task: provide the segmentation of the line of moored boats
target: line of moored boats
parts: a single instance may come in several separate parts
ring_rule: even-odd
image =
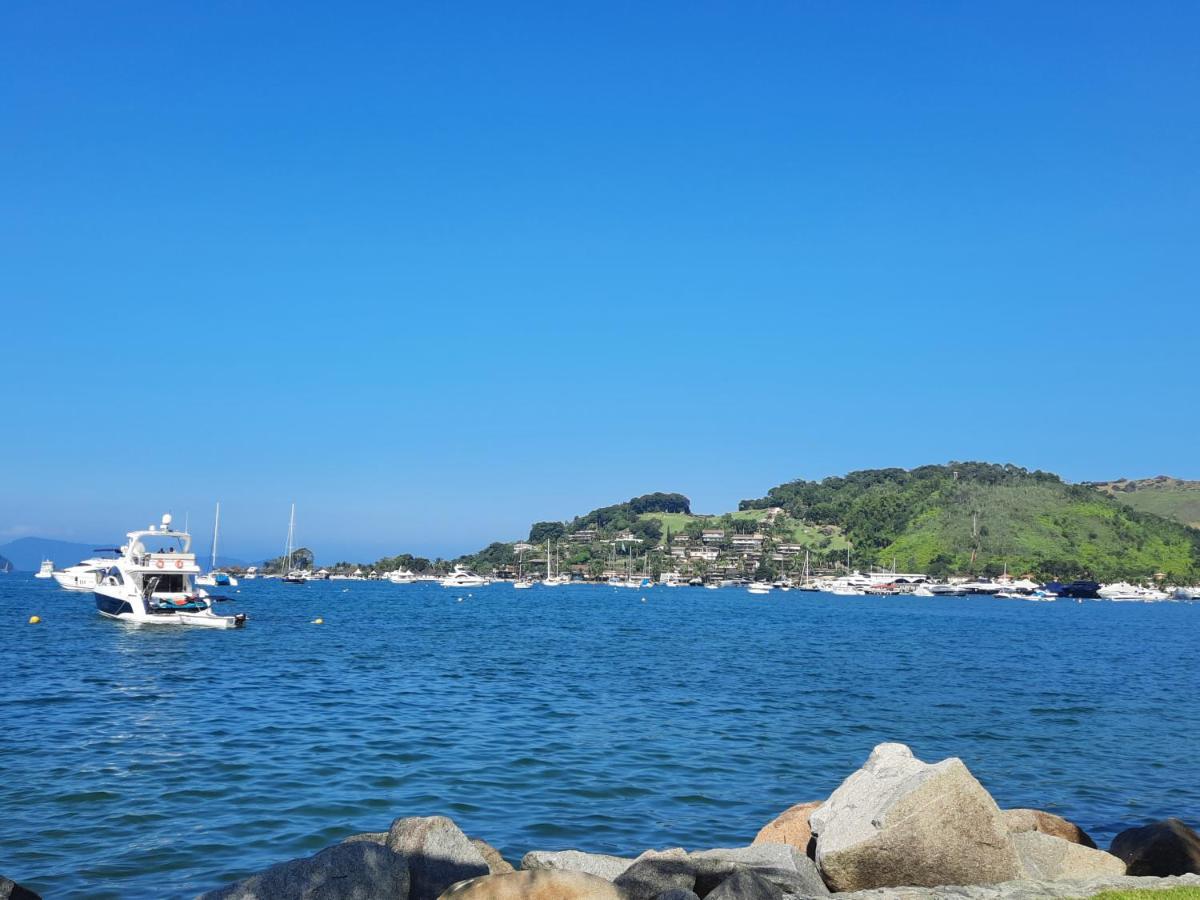
[[[128,533],[124,545],[95,550],[104,554],[58,571],[48,559],[34,577],[54,579],[66,591],[93,593],[97,610],[107,618],[140,624],[170,624],[233,629],[245,625],[245,614],[218,615],[213,606],[229,598],[209,594],[204,587],[236,587],[237,578],[217,568],[215,527],[210,572],[203,573],[191,548],[191,534],[174,529],[169,513],[156,525]],[[1084,580],[1043,583],[1003,576],[993,580],[952,579],[940,583],[920,573],[877,572],[765,582],[734,578],[711,579],[687,578],[675,572],[663,573],[656,583],[647,575],[625,571],[598,582],[616,588],[649,589],[653,587],[742,588],[755,595],[792,591],[823,592],[839,596],[906,595],[921,597],[986,595],[1006,599],[1049,601],[1060,599],[1130,601],[1200,600],[1200,587],[1163,588],[1121,582],[1106,584]],[[522,572],[514,579],[492,579],[456,565],[450,573],[434,577],[401,570],[383,574],[358,572],[348,575],[288,568],[281,574],[262,573],[252,566],[241,576],[247,580],[277,578],[286,583],[303,584],[311,580],[386,580],[396,585],[435,581],[445,588],[477,588],[500,582],[521,589],[591,583],[549,568],[539,580]],[[288,557],[291,561],[292,534],[289,526]]]

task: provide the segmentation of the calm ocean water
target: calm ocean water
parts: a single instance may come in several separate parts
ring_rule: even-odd
[[[99,618],[88,595],[72,595],[25,575],[0,576],[0,630],[7,674],[0,702],[0,872],[52,897],[187,897],[275,862],[312,852],[356,831],[385,829],[394,816],[445,813],[513,858],[528,850],[572,847],[625,854],[653,846],[707,847],[748,843],[759,827],[791,803],[824,797],[883,740],[905,741],[925,760],[960,755],[1002,806],[1034,806],[1062,813],[1092,832],[1102,845],[1120,828],[1170,814],[1200,821],[1200,605],[1028,603],[982,599],[876,599],[792,593],[754,597],[741,590],[488,587],[467,592],[422,585],[332,582],[299,587],[261,581],[244,583],[231,607],[251,615],[244,632],[134,629]]]

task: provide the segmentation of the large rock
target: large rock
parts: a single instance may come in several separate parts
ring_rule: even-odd
[[[1126,863],[1128,875],[1165,876],[1200,872],[1200,836],[1179,819],[1170,818],[1141,827],[1125,830],[1117,835],[1110,848],[1111,853],[1121,858]]]
[[[514,867],[507,861],[497,849],[482,839],[470,838],[470,842],[480,853],[488,867],[490,874],[505,874],[515,871]]]
[[[766,843],[785,844],[795,847],[810,857],[815,856],[815,846],[809,820],[812,813],[821,806],[823,801],[813,801],[794,805],[786,810],[760,830],[754,840],[754,844]]]
[[[409,872],[404,858],[388,849],[370,841],[358,841],[334,845],[310,857],[295,859],[279,864],[224,888],[203,894],[199,900],[375,900],[379,898],[404,898],[409,896]]]
[[[1075,824],[1062,817],[1039,810],[1017,808],[1002,811],[1002,815],[1010,833],[1019,833],[1035,831],[1057,837],[1093,849],[1098,848],[1090,836]]]
[[[816,838],[816,860],[827,885],[835,892],[904,885],[923,886],[996,883],[1018,878],[1022,868],[997,804],[957,757],[934,764],[922,763],[903,744],[881,744],[874,750],[864,767],[850,776],[809,819]]]
[[[1116,856],[1037,831],[1025,831],[1012,836],[1022,867],[1024,879],[1053,880],[1127,874],[1125,863]]]
[[[1173,887],[1200,887],[1200,877],[1193,875],[1165,878],[1116,876],[1056,881],[1012,881],[993,885],[891,888],[859,891],[836,895],[838,900],[1076,900],[1109,891],[1155,891]]]
[[[712,900],[783,900],[783,892],[776,886],[751,870],[742,870],[735,873],[725,880],[706,896]]]
[[[4,876],[0,876],[0,900],[41,900],[41,896]],[[4,557],[0,557],[1,562]]]
[[[579,871],[612,881],[625,872],[636,861],[632,859],[600,854],[587,853],[576,850],[562,851],[530,851],[521,859],[521,870],[544,870]]]
[[[689,854],[687,858],[695,867],[696,879],[695,890],[703,895],[737,871],[752,871],[784,892],[812,897],[828,896],[829,892],[814,862],[801,851],[791,845],[763,843],[741,848],[708,850]]]
[[[624,900],[620,892],[608,881],[582,872],[543,870],[527,870],[503,874],[486,876],[456,884],[442,894],[439,900]]]
[[[411,881],[409,900],[434,900],[451,885],[461,881],[490,874],[489,867],[479,851],[451,819],[443,816],[398,818],[394,821],[388,833],[386,846],[407,860]]]
[[[654,900],[700,900],[699,896],[691,890],[673,889],[658,895]]]
[[[661,894],[673,890],[692,891],[696,886],[695,866],[689,861],[686,852],[680,850],[663,853],[644,853],[613,882],[627,900],[653,900]]]

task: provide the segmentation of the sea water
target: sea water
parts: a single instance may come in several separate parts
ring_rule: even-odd
[[[127,626],[99,617],[90,595],[71,594],[26,575],[0,576],[0,635],[5,671],[0,710],[0,872],[50,897],[186,897],[359,832],[385,829],[396,816],[446,814],[514,860],[529,849],[575,848],[630,856],[650,847],[746,845],[762,825],[793,803],[824,798],[882,741],[903,741],[926,761],[959,755],[1002,806],[1050,809],[1080,824],[1103,845],[1121,828],[1172,814],[1200,824],[1200,605],[853,597],[793,592],[754,596],[740,589],[619,589],[606,586],[446,589],[434,584],[244,582],[219,609],[248,613],[248,627],[237,632]]]

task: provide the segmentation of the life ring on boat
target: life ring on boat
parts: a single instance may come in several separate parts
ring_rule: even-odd
[[[164,561],[159,559],[156,563],[157,568],[162,569],[164,566]]]
[[[177,560],[175,564],[177,569],[182,569],[183,567],[183,561],[181,560]]]

